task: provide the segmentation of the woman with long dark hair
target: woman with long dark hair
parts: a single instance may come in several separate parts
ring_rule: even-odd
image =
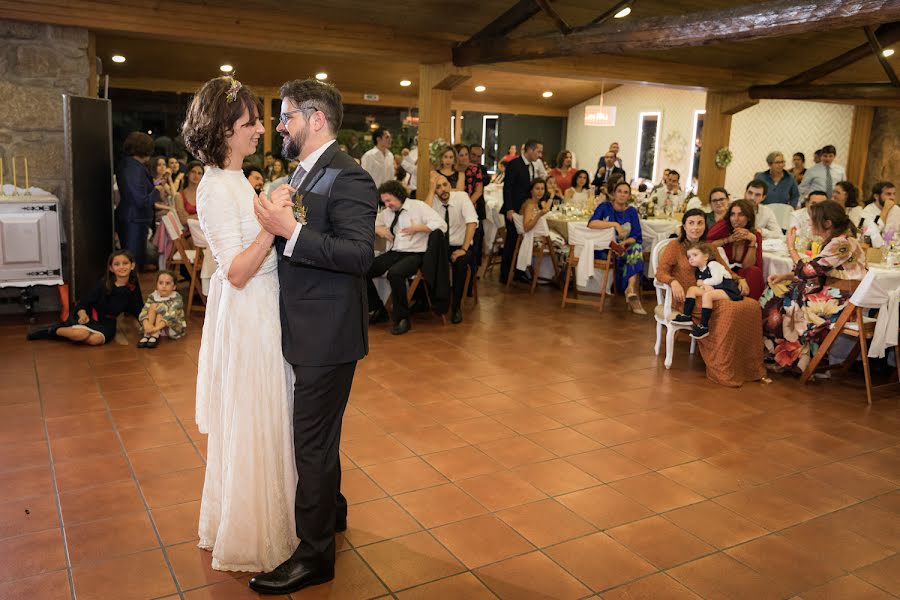
[[[748,296],[758,300],[765,288],[765,280],[762,269],[763,264],[762,253],[762,236],[755,226],[755,210],[748,201],[740,199],[731,203],[725,218],[712,226],[707,233],[707,238],[714,246],[723,248],[725,252],[732,269],[747,281],[749,288]]]

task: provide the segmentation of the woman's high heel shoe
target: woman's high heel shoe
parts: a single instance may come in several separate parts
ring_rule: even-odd
[[[626,298],[628,309],[638,315],[647,315],[646,311],[642,307],[639,296],[636,293],[626,294]]]

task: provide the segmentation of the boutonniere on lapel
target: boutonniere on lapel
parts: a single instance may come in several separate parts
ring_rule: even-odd
[[[304,194],[296,192],[292,195],[293,213],[296,221],[302,224],[306,224],[307,220],[307,210],[303,203]]]

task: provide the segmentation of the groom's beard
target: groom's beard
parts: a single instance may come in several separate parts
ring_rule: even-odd
[[[282,156],[287,160],[291,160],[299,158],[301,150],[306,141],[307,133],[305,129],[298,133],[298,139],[295,140],[294,137],[289,135],[287,140],[282,147]]]

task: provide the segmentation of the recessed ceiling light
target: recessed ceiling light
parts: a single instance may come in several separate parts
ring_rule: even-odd
[[[474,90],[479,93],[486,91],[486,87],[483,85],[479,85],[475,87]]]
[[[116,54],[118,55],[112,55],[111,60],[115,63],[116,63],[120,64],[126,62],[126,58],[124,56]]]
[[[399,82],[402,87],[407,87],[411,86],[411,81],[409,80],[403,80]]]
[[[614,18],[619,19],[623,18],[627,16],[631,13],[631,7],[625,7],[614,15]]]
[[[225,73],[229,73],[233,71],[233,66],[229,64],[224,64],[220,66],[220,70]]]
[[[549,98],[553,96],[553,92],[551,91],[546,91],[542,93],[542,96],[545,98]]]
[[[888,48],[883,50],[882,55],[885,57],[889,57],[891,56],[896,52],[892,49]]]
[[[152,133],[152,130],[148,130],[147,133],[148,135],[152,135],[153,131]]]
[[[322,81],[326,80],[328,78],[328,74],[324,72],[320,72],[315,75],[315,79]]]

